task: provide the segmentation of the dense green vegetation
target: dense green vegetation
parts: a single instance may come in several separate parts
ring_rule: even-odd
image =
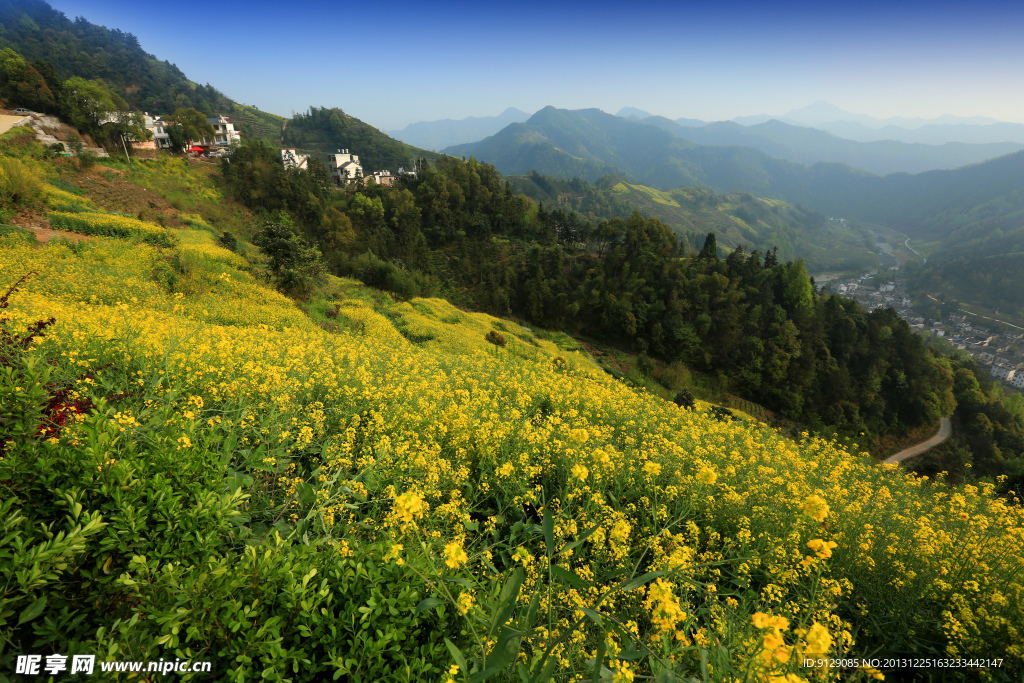
[[[930,295],[952,304],[962,303],[981,308],[991,314],[997,311],[1016,320],[1024,320],[1024,248],[1020,251],[981,256],[968,252],[958,254],[954,251],[942,251],[932,257],[924,264],[911,264],[907,269],[908,280],[916,297],[923,300],[925,296]]]
[[[1019,393],[1005,394],[1000,385],[965,352],[955,351],[944,361],[954,376],[953,390],[956,402],[956,409],[953,418],[953,436],[944,444],[915,458],[909,465],[916,473],[937,477],[941,471],[953,482],[1002,479],[1001,490],[1024,490],[1024,401]]]
[[[95,25],[81,17],[71,20],[42,0],[8,0],[0,4],[0,48],[10,48],[24,57],[56,98],[55,84],[72,77],[101,81],[134,109],[157,114],[168,114],[182,108],[192,107],[208,116],[228,114],[244,136],[266,139],[276,144],[280,141],[283,118],[236,103],[212,86],[193,83],[175,66],[146,53],[132,34]],[[31,84],[33,94],[18,92],[14,99],[0,92],[7,104],[56,113],[35,74],[29,74],[29,79],[20,81]]]
[[[672,227],[682,241],[695,250],[700,249],[707,231],[714,231],[720,245],[731,250],[740,246],[765,252],[776,247],[780,260],[805,259],[810,269],[816,272],[868,268],[878,265],[877,248],[863,228],[830,220],[825,216],[779,200],[764,200],[742,192],[721,194],[705,188],[689,187],[665,191],[629,183],[617,176],[606,176],[591,184],[579,179],[567,180],[545,177],[535,173],[510,178],[514,190],[545,204],[574,210],[590,219],[626,218],[637,210]]]
[[[719,386],[818,429],[834,428],[850,434],[866,433],[866,441],[930,424],[951,411],[950,380],[909,327],[890,310],[868,313],[853,302],[818,296],[801,261],[780,263],[774,250],[764,257],[738,249],[723,261],[714,246],[696,254],[658,219],[638,215],[596,222],[559,208],[551,212],[514,193],[491,165],[442,158],[434,167],[421,161],[417,178],[406,178],[401,189],[348,187],[344,192],[327,191],[314,173],[286,172],[267,148],[246,144],[223,169],[233,194],[258,210],[295,213],[309,238],[317,242],[335,272],[367,278],[367,258],[387,263],[410,278],[435,278],[453,301],[500,315],[514,315],[543,326],[579,334],[693,368],[714,378]],[[345,237],[330,237],[322,218],[337,213],[334,223]],[[405,283],[403,296],[420,293]]]
[[[438,155],[418,149],[389,137],[375,128],[347,114],[337,107],[310,107],[306,113],[297,114],[288,122],[283,139],[285,145],[323,154],[333,154],[339,148],[344,148],[359,156],[361,165],[368,171],[388,169],[395,173],[400,166],[410,170],[416,158],[421,157],[435,159]]]

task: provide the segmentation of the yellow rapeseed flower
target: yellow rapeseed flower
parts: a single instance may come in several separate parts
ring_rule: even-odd
[[[824,499],[816,494],[812,494],[805,499],[802,510],[803,514],[817,521],[824,521],[830,512],[829,507]]]
[[[807,547],[816,553],[817,557],[824,559],[830,558],[832,554],[831,550],[837,547],[837,543],[830,541],[825,541],[822,539],[813,539],[807,543]]]
[[[413,523],[414,519],[423,517],[426,505],[422,497],[414,492],[407,492],[395,498],[393,510],[395,517],[405,525]]]
[[[712,467],[706,465],[701,467],[696,476],[698,482],[702,484],[710,486],[716,482],[718,477],[716,470]]]
[[[475,601],[474,597],[469,592],[465,592],[460,594],[456,601],[460,614],[467,614],[472,607]]]
[[[445,546],[444,554],[445,558],[445,565],[450,568],[455,569],[468,561],[468,557],[460,541],[455,540]]]

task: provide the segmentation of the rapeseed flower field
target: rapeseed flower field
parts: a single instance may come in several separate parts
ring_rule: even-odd
[[[817,437],[791,441],[756,421],[719,422],[702,406],[688,411],[605,375],[584,353],[569,352],[522,329],[502,348],[485,340],[489,331],[519,327],[433,298],[391,303],[354,282],[330,277],[310,310],[333,308],[332,325],[323,324],[262,282],[246,259],[220,246],[199,221],[180,231],[99,213],[54,211],[50,223],[126,238],[99,237],[76,245],[0,238],[0,295],[21,280],[2,313],[9,338],[52,316],[56,321],[7,354],[12,369],[0,379],[2,414],[36,415],[36,423],[8,430],[0,464],[9,528],[23,534],[22,552],[39,558],[40,578],[15,580],[0,598],[0,615],[20,614],[46,596],[48,615],[0,623],[2,658],[34,641],[136,659],[175,657],[212,660],[225,680],[339,680],[780,681],[870,680],[907,670],[839,662],[868,657],[999,658],[1001,662],[962,673],[997,680],[1024,672],[1024,514],[1019,501],[996,498],[991,485],[955,487],[913,476]],[[16,520],[32,515],[59,535],[34,533]]]

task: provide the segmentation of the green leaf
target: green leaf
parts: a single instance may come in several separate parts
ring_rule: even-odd
[[[511,662],[515,661],[518,652],[522,634],[512,629],[503,626],[500,631],[497,641],[485,663],[486,670],[495,669],[502,672]]]
[[[423,600],[415,607],[415,612],[418,613],[432,609],[440,605],[444,604],[444,600],[436,597],[431,597]]]
[[[504,668],[494,667],[473,674],[470,678],[470,683],[479,683],[500,674]]]
[[[548,658],[542,670],[532,679],[531,683],[543,683],[547,681],[550,681],[558,664],[558,659],[553,654],[548,656]]]
[[[467,674],[469,670],[464,657],[460,650],[446,637],[444,639],[446,646],[460,668],[460,671]]]
[[[21,613],[18,623],[19,625],[37,618],[44,610],[47,603],[47,597],[43,596],[36,600]]]
[[[553,556],[554,546],[554,539],[553,535],[554,529],[554,520],[549,508],[545,505],[543,520],[543,524],[542,528],[547,550],[547,555],[549,558]]]
[[[620,585],[623,591],[631,591],[643,586],[653,580],[667,574],[665,571],[657,571],[653,572],[649,572],[639,577],[633,579]]]
[[[590,584],[574,573],[559,566],[551,566],[551,574],[577,589],[584,590],[590,587]]]
[[[309,484],[305,482],[302,482],[296,485],[296,493],[299,500],[302,505],[311,505],[315,502],[317,497],[315,489]]]
[[[249,488],[254,482],[253,477],[245,473],[234,470],[230,470],[225,480],[226,484],[226,491],[233,492],[236,490]]]
[[[524,627],[529,627],[529,625],[533,623],[539,606],[540,592],[534,592],[528,607],[527,614]]]
[[[606,646],[606,638],[603,632],[598,638],[598,645],[594,662],[594,668],[592,678],[592,683],[600,683],[601,676]],[[586,609],[584,610],[593,620],[596,615],[597,617],[596,621],[600,627],[602,625],[598,614],[592,610]]]
[[[655,675],[654,680],[655,683],[673,683],[676,679],[676,675],[672,671],[668,669],[664,669]]]
[[[562,550],[563,553],[570,550],[573,550],[584,542],[602,526],[600,524],[589,529],[582,534],[575,540],[565,546]]]
[[[582,608],[581,611],[599,626],[603,626],[603,618],[601,614],[595,610],[588,608]]]
[[[494,616],[488,634],[489,636],[493,634],[498,627],[504,626],[509,619],[515,607],[521,587],[525,578],[525,570],[521,567],[516,569],[505,583],[499,596],[499,607]]]

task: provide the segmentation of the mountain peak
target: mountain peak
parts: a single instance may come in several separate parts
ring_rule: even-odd
[[[636,117],[640,119],[650,118],[653,115],[648,112],[632,107],[624,107],[617,112],[616,116],[624,118]]]

